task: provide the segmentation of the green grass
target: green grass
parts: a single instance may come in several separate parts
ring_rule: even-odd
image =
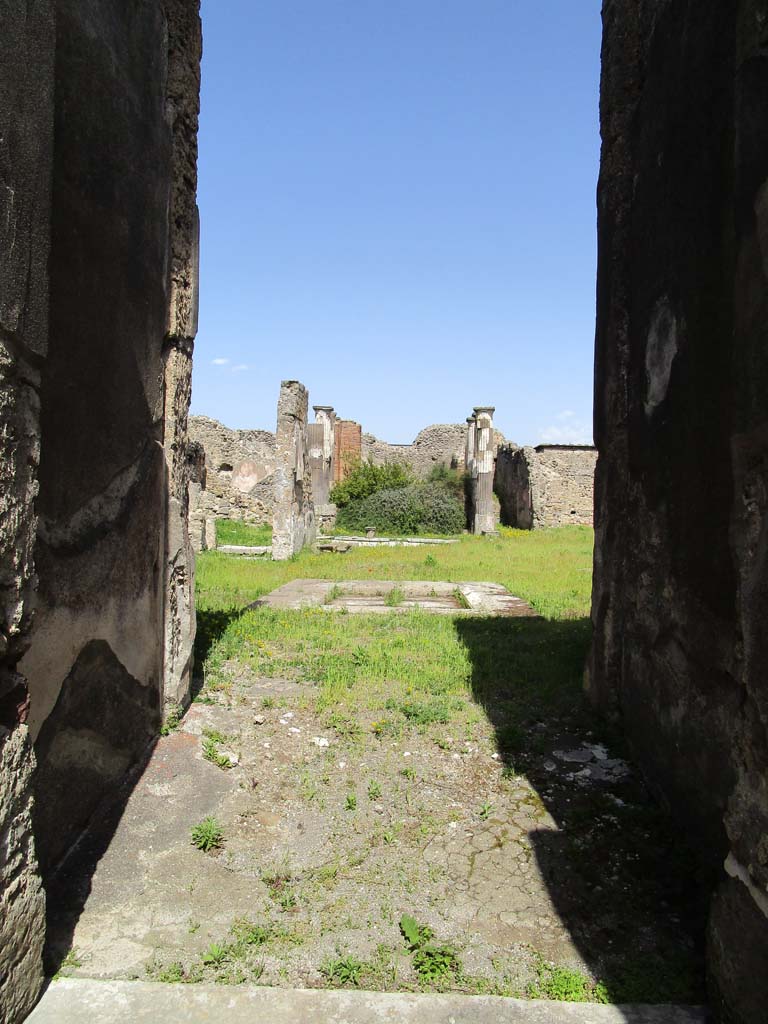
[[[197,592],[198,621],[197,664],[202,665],[207,694],[229,689],[232,665],[250,670],[254,675],[310,682],[317,710],[334,712],[329,724],[339,732],[360,732],[354,716],[369,711],[377,720],[369,725],[377,735],[395,734],[405,726],[424,728],[463,717],[468,697],[488,709],[502,699],[510,739],[521,734],[522,720],[571,708],[578,700],[589,631],[592,531],[582,526],[537,532],[507,531],[495,539],[466,537],[458,544],[442,549],[436,565],[428,564],[419,548],[358,549],[342,556],[304,553],[289,563],[247,562],[214,552],[202,553],[198,563]],[[395,620],[385,615],[331,615],[319,608],[298,611],[246,607],[257,598],[294,577],[334,579],[435,580],[481,579],[501,583],[530,602],[543,618],[531,619],[438,616],[417,610],[400,613]]]
[[[606,1003],[611,1001],[603,983],[596,983],[582,972],[548,963],[542,956],[536,955],[534,967],[536,974],[536,979],[528,988],[527,994],[530,998],[545,999],[568,1002],[589,1002]]]
[[[305,549],[295,560],[284,562],[253,562],[215,552],[202,552],[197,559],[197,580],[198,608],[204,612],[230,610],[253,601],[279,586],[295,578],[315,578],[329,580],[339,584],[351,579],[461,581],[484,580],[503,584],[518,596],[531,602],[539,613],[548,618],[578,618],[589,614],[593,533],[589,527],[571,526],[556,529],[533,531],[502,530],[498,538],[464,536],[455,544],[441,546],[425,554],[424,548],[354,548],[344,555],[326,553],[314,554]]]
[[[216,535],[217,545],[256,546],[267,546],[272,544],[272,528],[270,524],[254,525],[237,520],[216,519]]]

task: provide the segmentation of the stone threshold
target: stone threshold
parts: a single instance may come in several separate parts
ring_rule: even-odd
[[[28,1024],[156,1024],[210,1024],[211,1020],[228,1024],[705,1024],[711,1019],[704,1008],[666,1005],[652,1006],[616,1006],[449,994],[384,993],[342,990],[297,990],[247,986],[164,984],[146,982],[81,979],[61,979],[52,982],[28,1020]]]

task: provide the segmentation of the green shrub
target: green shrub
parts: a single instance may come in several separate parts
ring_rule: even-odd
[[[459,500],[463,502],[465,497],[465,491],[466,483],[465,478],[466,474],[460,470],[452,468],[444,464],[438,464],[433,467],[426,478],[426,482],[430,484],[434,484],[443,488],[452,494]]]
[[[362,500],[377,492],[407,487],[415,481],[411,468],[398,463],[385,463],[380,466],[374,465],[371,460],[357,464],[346,478],[334,486],[330,493],[330,500],[340,509],[347,507],[350,503]]]
[[[359,531],[371,526],[382,533],[412,534],[423,533],[446,534],[461,533],[465,524],[463,503],[442,486],[428,483],[380,491],[364,499],[352,502],[340,511],[337,522],[342,528]]]

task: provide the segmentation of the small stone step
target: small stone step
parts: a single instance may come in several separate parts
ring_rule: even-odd
[[[63,979],[52,982],[28,1020],[29,1024],[210,1024],[215,1021],[224,1024],[703,1024],[709,1019],[705,1009],[669,1006],[610,1006],[447,994],[406,994],[354,991],[298,990],[242,986],[163,984],[143,982]]]

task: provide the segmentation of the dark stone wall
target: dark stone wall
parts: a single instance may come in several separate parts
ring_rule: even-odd
[[[193,338],[196,329],[198,222],[195,198],[200,47],[199,0],[0,0],[0,748],[0,1024],[17,1024],[31,1007],[41,986],[45,909],[39,866],[50,874],[101,802],[123,783],[159,730],[163,699],[186,697],[194,629],[192,606],[193,566],[187,533],[187,480],[190,462],[186,438]]]
[[[21,665],[32,693],[30,723],[39,753],[35,826],[41,865],[52,867],[108,790],[125,776],[126,759],[98,758],[98,743],[80,742],[97,724],[79,719],[84,705],[112,703],[115,716],[127,710],[124,673],[152,694],[150,719],[139,728],[127,712],[123,744],[129,764],[139,759],[159,724],[163,634],[164,462],[162,448],[162,350],[168,306],[168,206],[172,148],[165,116],[166,24],[158,3],[125,4],[117,0],[58,0],[57,9],[49,347],[42,374],[39,521],[35,558],[39,587],[31,647]],[[85,671],[76,668],[92,640],[100,639],[102,659]],[[52,711],[57,737],[44,739],[41,728]]]
[[[500,520],[503,525],[520,529],[531,529],[533,525],[530,472],[530,463],[525,450],[513,446],[509,447],[499,447],[496,459],[494,482],[494,490],[500,502]]]
[[[596,482],[596,548],[590,693],[607,711],[622,718],[636,758],[700,856],[706,885],[716,893],[710,920],[710,970],[714,1002],[723,1020],[758,1024],[768,1004],[768,762],[768,637],[764,625],[768,611],[768,320],[768,0],[740,0],[716,5],[702,0],[605,0],[601,99],[602,160],[598,196],[599,249],[594,430],[599,454]]]
[[[40,367],[40,455],[37,538],[34,551],[38,590],[29,647],[18,667],[30,686],[29,726],[37,751],[35,834],[43,871],[53,870],[97,806],[142,758],[160,726],[164,698],[183,703],[188,691],[194,621],[192,598],[193,564],[187,533],[187,414],[197,303],[196,133],[199,87],[200,29],[197,0],[148,0],[128,5],[119,0],[58,0],[56,5],[55,88],[51,185],[48,352]]]
[[[33,556],[36,528],[34,501],[38,486],[40,378],[48,342],[48,293],[47,266],[50,244],[50,190],[53,158],[54,10],[50,0],[0,0],[0,359],[0,1024],[15,1024],[31,1009],[42,982],[42,954],[46,906],[37,866],[31,815],[34,754],[26,721],[29,710],[29,691],[18,664],[29,644],[35,578]]]

